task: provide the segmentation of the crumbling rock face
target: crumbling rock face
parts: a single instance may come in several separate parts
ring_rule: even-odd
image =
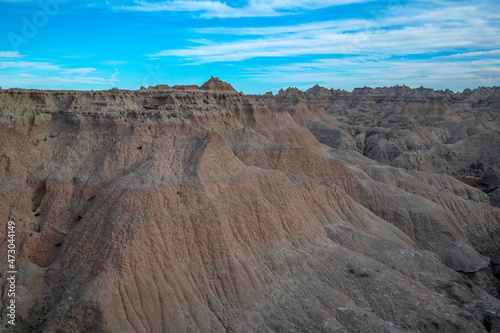
[[[201,89],[199,90],[221,91],[231,91],[236,92],[236,90],[228,83],[222,81],[218,78],[214,78],[213,76],[199,88]]]
[[[136,91],[117,90],[100,92],[42,91],[10,89],[0,91],[0,216],[17,223],[18,268],[17,332],[299,332],[500,332],[500,311],[498,273],[500,237],[500,210],[491,206],[485,194],[448,176],[400,169],[383,165],[351,149],[335,149],[321,143],[314,135],[346,147],[356,147],[357,141],[328,114],[328,108],[297,103],[284,109],[278,100],[266,106],[260,97],[245,96],[232,91],[190,91],[151,89]],[[2,275],[2,315],[6,306],[6,275]],[[8,242],[5,227],[0,235],[3,250]],[[315,87],[315,96],[327,95],[323,89]],[[0,264],[6,268],[4,255]]]
[[[439,91],[424,88],[412,89],[405,86],[399,86],[387,88],[359,88],[349,92],[341,90],[328,90],[317,85],[304,92],[294,88],[283,89],[275,96],[269,93],[258,98],[275,111],[288,111],[300,123],[308,127],[320,142],[332,147],[357,151],[372,159],[385,164],[410,170],[417,170],[429,173],[447,174],[462,179],[491,194],[498,186],[494,183],[474,182],[485,173],[492,173],[500,179],[500,87],[480,87],[474,90],[467,89],[461,93],[455,93],[449,90]],[[323,121],[326,113],[336,120]],[[308,114],[307,120],[301,115]],[[496,203],[492,195],[492,203]]]
[[[236,92],[236,90],[228,83],[222,81],[218,78],[214,78],[213,75],[208,81],[204,83],[201,87],[197,85],[174,85],[176,86],[162,85],[150,86],[146,89],[145,87],[141,87],[141,90],[170,90],[193,91],[203,90],[212,91],[221,91]]]

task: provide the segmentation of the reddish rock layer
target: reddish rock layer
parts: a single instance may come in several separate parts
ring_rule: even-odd
[[[299,104],[287,111],[269,109],[256,98],[230,92],[156,90],[89,92],[12,90],[0,90],[0,215],[17,223],[19,287],[17,331],[22,332],[352,332],[482,332],[500,330],[500,306],[491,264],[498,263],[500,211],[488,204],[486,195],[447,176],[408,172],[379,164],[353,151],[331,149],[318,141],[308,127],[334,132],[337,122],[328,118],[324,111]],[[5,313],[7,283],[2,275],[2,313]],[[5,227],[1,230],[2,249],[6,247]],[[5,255],[0,262],[6,268]]]

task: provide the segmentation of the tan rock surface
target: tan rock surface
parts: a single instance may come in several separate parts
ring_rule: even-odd
[[[213,75],[211,78],[200,87],[200,90],[222,91],[231,91],[236,92],[236,90],[230,84],[222,81],[218,78],[214,78]]]
[[[357,151],[370,158],[385,164],[411,170],[418,170],[430,173],[447,174],[457,178],[471,177],[476,178],[482,177],[484,173],[494,173],[496,178],[500,179],[500,87],[480,87],[474,90],[467,89],[461,93],[455,93],[449,90],[439,91],[424,88],[412,89],[405,86],[399,86],[387,88],[362,88],[349,92],[341,90],[328,90],[319,86],[315,86],[304,92],[292,87],[281,91],[276,96],[264,95],[258,98],[275,111],[289,111],[299,123],[307,126],[320,142],[332,147]],[[499,186],[492,182],[487,184],[476,183],[476,187],[491,193]],[[324,109],[338,124],[324,120]],[[310,113],[307,122],[300,114]],[[297,116],[294,110],[298,108],[302,110]]]
[[[500,332],[500,302],[498,298],[498,281],[491,272],[498,263],[500,211],[488,204],[486,195],[447,176],[405,171],[385,166],[352,150],[334,149],[320,143],[308,127],[322,126],[332,133],[337,125],[322,109],[299,105],[291,112],[266,107],[259,98],[226,91],[119,90],[99,92],[12,90],[0,90],[0,217],[17,222],[19,290],[18,332],[479,332]],[[6,279],[2,274],[2,310],[4,314]],[[6,249],[6,228],[1,228],[1,247]],[[5,256],[1,256],[0,265],[6,267]]]

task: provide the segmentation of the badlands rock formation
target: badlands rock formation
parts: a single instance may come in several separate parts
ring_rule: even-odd
[[[236,90],[228,83],[222,81],[218,78],[212,77],[200,87],[196,85],[176,85],[172,87],[168,85],[162,85],[150,86],[146,89],[145,87],[141,87],[141,90],[183,90],[196,91],[200,90],[221,91],[225,91],[236,92]]]
[[[436,160],[444,150],[428,153],[428,168],[406,170],[382,162],[403,166],[404,156],[420,151],[408,148],[397,155],[382,144],[382,133],[390,133],[391,128],[373,124],[390,112],[363,96],[338,92],[338,101],[318,86],[306,94],[292,89],[274,96],[246,96],[213,79],[198,89],[151,88],[138,91],[119,90],[86,92],[74,91],[0,90],[0,188],[1,244],[2,328],[16,332],[500,332],[499,268],[500,260],[500,209],[493,207],[485,193],[438,171]],[[415,113],[457,123],[454,144],[461,133],[475,143],[473,132],[464,113],[438,101],[423,105],[403,105],[398,112],[405,121],[425,122]],[[17,323],[14,327],[7,324],[6,221],[16,221],[17,267]],[[414,131],[415,137],[438,143],[452,130],[432,125],[427,132]],[[482,109],[484,128],[494,128],[498,113]],[[449,157],[442,164],[459,170],[461,159]],[[351,115],[347,99],[360,100],[357,112]],[[368,123],[358,124],[356,119],[366,112]],[[397,93],[391,94],[390,100],[397,100]],[[412,132],[402,126],[401,133]]]
[[[341,90],[328,90],[317,85],[304,92],[292,87],[281,91],[275,96],[268,93],[260,98],[274,111],[288,111],[300,125],[307,126],[320,142],[332,147],[357,151],[369,158],[384,164],[411,170],[419,170],[428,173],[444,173],[463,180],[488,193],[492,193],[491,198],[493,203],[498,204],[493,193],[500,185],[500,87],[487,88],[481,87],[474,90],[467,89],[461,93],[455,93],[449,90],[439,91],[424,88],[412,89],[405,86],[399,86],[387,88],[362,88],[349,92]]]

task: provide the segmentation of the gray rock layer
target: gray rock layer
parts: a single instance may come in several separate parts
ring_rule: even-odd
[[[5,225],[8,219],[16,222],[18,251],[17,323],[12,332],[500,332],[500,306],[495,268],[499,265],[500,210],[489,205],[487,195],[448,176],[405,170],[383,165],[355,151],[358,139],[348,132],[355,126],[342,127],[323,106],[296,105],[285,110],[276,101],[265,105],[261,98],[228,92],[153,89],[137,91],[82,92],[13,90],[0,90],[0,215]],[[2,272],[1,324],[6,328],[7,278]],[[1,249],[7,249],[6,227],[0,229]],[[351,150],[329,147],[319,141],[340,145]],[[0,256],[0,267],[7,267],[6,256]],[[314,94],[328,96],[325,91],[315,87]],[[449,134],[436,132],[434,141]]]

